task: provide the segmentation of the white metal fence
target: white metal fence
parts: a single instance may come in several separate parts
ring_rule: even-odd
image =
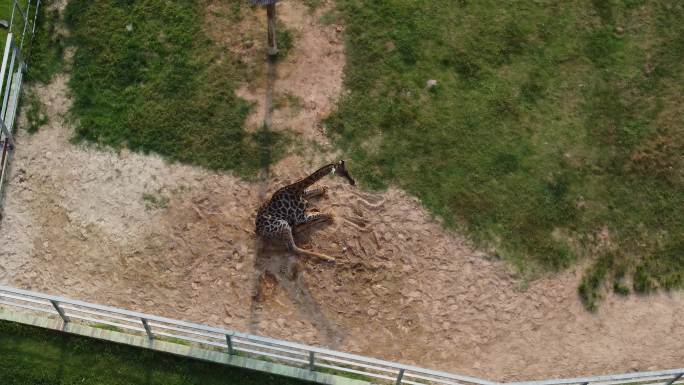
[[[2,200],[4,183],[10,159],[14,148],[13,131],[17,113],[24,72],[26,68],[26,62],[22,54],[22,48],[25,43],[30,44],[35,32],[36,22],[41,1],[28,0],[24,9],[17,0],[12,0],[12,9],[5,43],[0,71],[0,99],[1,103],[0,114],[0,203]]]
[[[0,305],[60,318],[65,322],[77,322],[102,327],[113,328],[124,333],[147,335],[148,338],[195,344],[204,348],[222,350],[229,354],[237,354],[263,360],[268,360],[295,367],[304,367],[311,370],[342,375],[349,374],[362,376],[373,382],[405,384],[466,384],[495,385],[489,381],[375,359],[269,338],[252,335],[224,329],[151,315],[54,296],[2,286],[0,286]]]
[[[0,192],[1,197],[10,156],[14,146],[13,130],[17,109],[23,74],[23,68],[24,63],[19,48],[16,44],[13,33],[8,33],[2,63],[0,70],[0,99],[2,102],[0,112]]]
[[[41,4],[41,0],[29,0],[21,3],[19,0],[12,0],[12,6],[9,24],[9,32],[14,33],[19,42],[19,50],[23,47],[25,39],[31,41],[35,32],[36,22],[38,14],[38,10]],[[25,3],[25,8],[20,4]]]
[[[252,335],[224,329],[151,315],[8,287],[0,285],[0,306],[9,307],[16,311],[24,311],[45,316],[60,317],[65,323],[76,322],[92,326],[109,328],[125,333],[141,335],[151,339],[158,339],[192,344],[205,348],[223,351],[228,354],[236,354],[316,371],[336,374],[341,376],[350,375],[361,376],[369,382],[397,384],[496,385],[500,383],[459,375],[324,349],[286,341]],[[654,372],[640,372],[618,375],[526,382],[508,383],[514,385],[613,385],[622,384],[677,385],[684,384],[684,368]]]

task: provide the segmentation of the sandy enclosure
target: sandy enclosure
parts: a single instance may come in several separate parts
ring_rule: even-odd
[[[335,224],[313,228],[297,237],[298,244],[337,257],[335,265],[294,257],[277,246],[260,246],[253,234],[253,217],[264,188],[269,192],[308,173],[336,155],[310,152],[289,156],[274,167],[270,179],[262,183],[244,181],[228,173],[214,173],[198,168],[167,163],[158,157],[70,144],[72,129],[63,117],[69,106],[67,75],[58,75],[49,86],[35,88],[48,110],[50,124],[31,136],[20,130],[0,230],[0,283],[165,316],[496,380],[518,380],[683,367],[684,297],[681,292],[648,296],[608,297],[595,315],[584,311],[576,292],[581,270],[572,270],[523,285],[508,265],[474,249],[458,234],[446,232],[422,207],[419,201],[394,187],[380,194],[359,191],[338,178],[322,180],[331,188],[328,197],[314,201],[319,210],[336,214]],[[341,26],[317,23],[323,9],[311,14],[301,4],[286,0],[278,6],[284,22],[297,31],[295,45],[287,60],[279,63],[276,91],[295,95],[304,102],[295,109],[288,106],[274,112],[274,129],[289,128],[327,147],[321,124],[342,88],[343,53]],[[259,84],[241,89],[243,95],[258,104],[252,121],[258,122],[264,91]]]

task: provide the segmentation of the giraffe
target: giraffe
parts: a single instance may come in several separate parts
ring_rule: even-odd
[[[325,194],[329,190],[327,186],[312,189],[308,188],[326,175],[337,175],[345,178],[353,186],[355,182],[346,169],[344,160],[322,167],[307,177],[287,186],[281,188],[274,193],[271,198],[258,209],[255,222],[256,226],[256,234],[264,238],[276,240],[284,243],[291,252],[334,262],[334,258],[323,254],[301,249],[294,243],[293,231],[302,227],[333,220],[333,215],[325,213],[307,213],[308,199],[317,196]]]

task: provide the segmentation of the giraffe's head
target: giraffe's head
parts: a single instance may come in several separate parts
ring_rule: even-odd
[[[344,160],[340,160],[340,161],[336,163],[333,172],[338,175],[345,178],[351,185],[355,185],[355,181],[354,180],[350,175],[346,168]]]

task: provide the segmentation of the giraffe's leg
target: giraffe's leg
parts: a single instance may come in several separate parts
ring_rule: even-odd
[[[280,231],[280,235],[283,240],[286,244],[289,250],[293,252],[301,255],[305,255],[311,257],[319,258],[328,261],[334,261],[334,258],[326,255],[314,252],[299,248],[295,243],[290,226],[288,225],[287,227],[283,227]]]
[[[333,222],[334,217],[332,214],[322,213],[316,213],[312,214],[306,214],[303,222],[296,224],[296,230],[300,230],[313,225],[327,221]]]
[[[325,186],[319,187],[321,188],[308,189],[304,191],[303,196],[306,200],[307,199],[321,195],[325,195],[329,189],[328,186],[323,185]]]

